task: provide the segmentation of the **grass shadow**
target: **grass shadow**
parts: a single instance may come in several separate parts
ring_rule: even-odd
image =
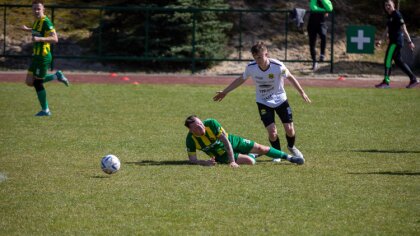
[[[101,179],[108,178],[112,177],[109,175],[95,175],[90,178],[92,178]]]
[[[371,153],[387,153],[396,154],[413,153],[420,153],[420,151],[416,151],[402,150],[385,150],[371,149],[367,149],[365,150],[353,150],[353,152]]]
[[[402,171],[378,171],[380,172],[376,172],[358,173],[349,173],[347,174],[360,175],[388,175],[403,176],[407,175],[408,176],[416,176],[420,175],[420,172],[416,172]]]
[[[153,166],[158,165],[191,165],[189,161],[187,160],[176,160],[162,161],[146,160],[142,160],[144,161],[130,162],[125,162],[125,164],[132,165],[148,166],[151,165]]]

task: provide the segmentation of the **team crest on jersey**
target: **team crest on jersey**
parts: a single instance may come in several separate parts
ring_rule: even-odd
[[[268,76],[269,79],[274,79],[274,74],[270,73]]]

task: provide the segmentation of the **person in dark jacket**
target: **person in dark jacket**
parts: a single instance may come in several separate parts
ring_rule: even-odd
[[[320,57],[319,61],[324,61],[325,57],[327,26],[325,20],[326,17],[328,17],[328,12],[330,12],[334,9],[330,0],[310,0],[310,14],[307,28],[309,39],[310,52],[312,61],[312,69],[313,71],[317,70],[318,66],[316,59],[316,52],[315,47],[318,34],[320,37],[320,41],[321,46],[320,51]]]

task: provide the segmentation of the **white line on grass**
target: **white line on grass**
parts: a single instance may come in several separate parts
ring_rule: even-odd
[[[4,181],[6,181],[7,177],[6,175],[0,172],[0,183]]]

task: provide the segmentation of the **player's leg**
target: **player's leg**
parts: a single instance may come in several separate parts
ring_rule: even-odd
[[[49,64],[47,64],[48,62],[49,61],[41,58],[34,58],[32,63],[33,67],[33,71],[34,75],[33,74],[34,81],[33,85],[34,85],[36,93],[42,109],[39,113],[36,114],[36,116],[50,116],[51,114],[48,104],[47,95],[44,85],[43,86],[45,76],[46,76]]]
[[[293,163],[300,164],[304,164],[305,161],[303,157],[289,155],[286,153],[282,151],[276,149],[272,147],[270,147],[256,143],[254,143],[254,145],[250,152],[259,154],[260,155],[265,155],[269,157],[273,158],[273,160],[277,160],[282,159],[287,160]]]
[[[414,74],[411,70],[409,66],[403,61],[400,51],[401,50],[401,46],[398,46],[398,44],[394,51],[393,58],[393,59],[398,67],[408,76],[409,76],[410,82],[406,87],[406,88],[410,88],[414,87],[419,84],[419,82]]]
[[[316,51],[315,46],[316,48],[317,34],[317,30],[312,27],[309,27],[308,25],[308,35],[309,41],[310,53],[313,64],[312,62],[312,70],[316,70],[317,68],[316,55]]]
[[[249,154],[238,154],[238,156],[236,160],[237,164],[241,165],[245,164],[246,165],[254,165],[256,162],[256,160],[254,156]]]
[[[280,140],[279,139],[276,126],[275,123],[275,116],[274,109],[259,103],[257,103],[258,108],[261,120],[263,123],[266,129],[268,134],[268,138],[271,145],[273,147],[279,150],[281,150]]]
[[[322,25],[321,23],[319,35],[320,37],[320,61],[324,61],[325,57],[326,41],[327,30],[327,26],[324,22]]]
[[[234,157],[238,165],[239,164],[247,164],[251,165],[255,164],[256,160],[256,158],[254,154],[250,154],[251,151],[254,146],[254,141],[249,140],[233,134],[230,134],[228,138],[230,143],[231,143],[234,154]]]
[[[27,86],[32,87],[34,86],[34,79],[32,71],[28,70],[26,77],[25,82]]]
[[[292,110],[288,102],[288,100],[284,101],[279,107],[276,108],[276,112],[283,124],[286,136],[288,150],[292,153],[293,156],[296,156],[303,157],[302,153],[297,149],[295,145],[296,135],[293,122],[293,115]]]
[[[46,91],[43,85],[43,79],[41,78],[35,78],[34,81],[34,85],[37,95],[38,99],[42,109],[39,113],[36,114],[36,116],[50,116],[51,114],[48,104]]]
[[[394,56],[393,56],[397,45],[392,43],[388,45],[385,56],[384,61],[384,78],[382,82],[374,86],[377,88],[389,88],[390,79],[392,64],[392,60]]]

